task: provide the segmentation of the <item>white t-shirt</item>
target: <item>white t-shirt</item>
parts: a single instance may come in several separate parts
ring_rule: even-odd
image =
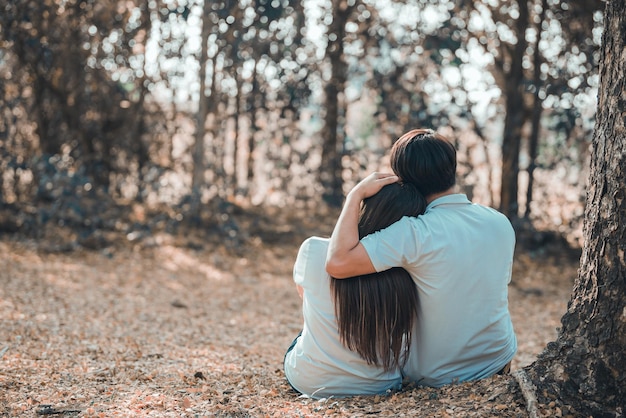
[[[464,194],[454,194],[438,198],[429,204],[424,214],[416,218],[406,217],[387,228],[361,240],[377,272],[396,266],[403,267],[410,273],[418,288],[419,298],[418,318],[414,331],[409,358],[402,372],[418,384],[437,387],[445,384],[485,378],[499,371],[511,360],[518,348],[508,307],[508,286],[511,276],[515,239],[514,231],[508,219],[496,210],[470,202]]]
[[[399,369],[385,372],[382,367],[371,366],[357,353],[347,349],[341,343],[335,315],[333,299],[330,290],[330,278],[324,269],[328,246],[328,239],[312,237],[304,241],[300,248],[294,267],[293,276],[295,283],[303,287],[303,313],[304,321],[303,330],[294,347],[285,357],[284,368],[286,377],[293,387],[302,393],[317,398],[378,394],[401,387],[401,373]]]

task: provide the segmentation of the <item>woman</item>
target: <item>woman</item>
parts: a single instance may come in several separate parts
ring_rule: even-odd
[[[365,276],[338,280],[330,278],[325,271],[325,263],[328,246],[328,238],[310,237],[301,245],[295,264],[293,276],[303,303],[304,326],[302,331],[289,347],[284,360],[285,375],[292,387],[303,394],[316,398],[379,394],[400,388],[402,380],[400,369],[403,363],[411,341],[411,330],[417,314],[417,291],[411,278],[404,269],[397,268]],[[390,225],[405,216],[417,216],[423,212],[426,204],[422,195],[412,185],[396,183],[384,187],[379,193],[363,201],[359,218],[359,237],[373,233]]]

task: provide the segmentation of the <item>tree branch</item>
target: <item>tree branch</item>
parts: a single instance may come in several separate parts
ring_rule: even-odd
[[[539,418],[540,416],[537,407],[536,389],[534,385],[526,373],[522,368],[512,373],[512,374],[518,383],[526,403],[527,410],[530,418]]]

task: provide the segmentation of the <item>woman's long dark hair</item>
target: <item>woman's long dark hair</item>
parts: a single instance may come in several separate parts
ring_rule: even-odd
[[[339,333],[342,343],[349,349],[356,352],[370,364],[381,366],[387,370],[403,365],[410,347],[412,326],[417,316],[418,293],[412,278],[403,268],[393,268],[382,272],[343,279],[331,279],[331,291],[333,295]],[[424,197],[413,185],[394,183],[383,188],[380,192],[364,201],[361,207],[359,219],[359,239],[392,224],[405,216],[417,216],[425,210],[426,203]]]

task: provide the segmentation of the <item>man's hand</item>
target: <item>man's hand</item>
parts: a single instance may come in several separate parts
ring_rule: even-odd
[[[350,192],[359,202],[378,193],[384,186],[397,182],[400,178],[394,174],[374,172],[369,175],[358,183]]]

